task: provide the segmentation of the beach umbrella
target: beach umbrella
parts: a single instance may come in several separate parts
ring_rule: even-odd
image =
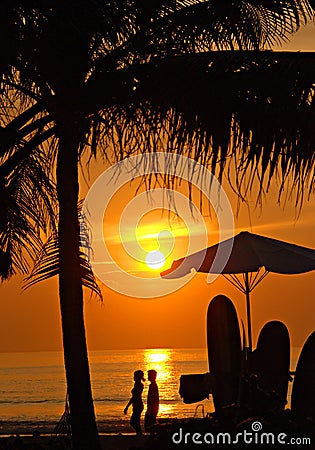
[[[234,237],[183,258],[174,261],[171,268],[161,273],[162,278],[176,278],[184,276],[188,274],[193,270],[200,272],[217,274],[220,273],[246,295],[247,325],[248,343],[249,351],[253,350],[252,349],[251,316],[250,305],[250,293],[262,280],[270,272],[285,274],[296,274],[308,272],[315,269],[315,250],[267,237],[255,234],[246,231],[240,233]],[[225,247],[231,252],[227,262],[222,271],[217,269],[218,265],[215,260],[218,250],[220,244],[220,249]]]

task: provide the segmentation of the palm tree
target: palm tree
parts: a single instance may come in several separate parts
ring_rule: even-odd
[[[0,151],[5,161],[20,155],[26,165],[31,153],[41,148],[52,167],[56,160],[56,181],[59,210],[58,229],[58,270],[65,364],[71,412],[74,449],[99,448],[90,383],[83,310],[82,273],[80,266],[80,234],[78,220],[78,161],[85,150],[96,156],[98,150],[109,158],[120,159],[137,151],[155,151],[161,148],[187,154],[219,171],[220,177],[230,161],[237,163],[237,188],[241,189],[243,174],[250,169],[262,179],[267,174],[270,178],[279,167],[284,181],[292,171],[298,180],[311,175],[314,167],[313,138],[304,145],[304,131],[309,134],[310,128],[304,119],[313,116],[314,59],[309,55],[284,56],[259,50],[297,30],[313,14],[308,0],[269,1],[162,0],[146,1],[119,0],[108,2],[101,0],[60,1],[4,0],[0,7],[0,31],[1,35],[0,64],[3,91],[1,103],[2,126]],[[277,116],[289,98],[290,102],[281,119]],[[293,128],[288,128],[286,120],[291,113]],[[21,112],[13,112],[23,99]],[[38,154],[38,162],[43,163],[42,156]]]

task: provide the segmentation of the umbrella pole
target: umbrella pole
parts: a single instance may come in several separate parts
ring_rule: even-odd
[[[248,338],[248,342],[249,354],[252,352],[252,338],[251,323],[251,319],[250,300],[250,294],[249,279],[247,271],[245,274],[245,289],[246,299],[247,319]]]

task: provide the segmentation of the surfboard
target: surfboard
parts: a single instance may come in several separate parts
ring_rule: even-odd
[[[234,306],[231,300],[223,295],[218,295],[212,299],[208,307],[207,318],[207,330],[208,360],[210,373],[214,376],[213,399],[216,413],[220,413],[225,408],[229,406],[236,405],[239,395],[239,388],[241,368],[241,340],[237,314]]]
[[[298,360],[293,385],[291,399],[291,411],[296,417],[305,418],[310,417],[315,419],[315,330],[305,342]]]
[[[251,358],[251,372],[257,376],[256,384],[261,396],[257,395],[257,404],[261,399],[261,405],[257,405],[258,409],[259,406],[267,412],[273,410],[283,410],[287,402],[287,398],[290,366],[290,339],[288,330],[285,324],[279,321],[270,321],[263,326],[259,335],[256,349],[253,352]]]

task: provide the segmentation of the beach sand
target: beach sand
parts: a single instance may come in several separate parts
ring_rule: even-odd
[[[70,448],[67,444],[67,438],[62,438],[54,439],[52,436],[40,436],[36,437],[30,436],[11,436],[9,437],[0,437],[0,450],[65,450]],[[110,435],[100,435],[100,438],[102,449],[111,450],[139,450],[145,448],[149,438],[149,436],[143,435],[141,436],[125,434],[114,434]]]
[[[133,450],[145,448],[148,440],[149,436],[124,435],[120,435],[104,436],[100,436],[101,443],[102,445],[102,449],[111,450],[119,450],[128,449]]]

